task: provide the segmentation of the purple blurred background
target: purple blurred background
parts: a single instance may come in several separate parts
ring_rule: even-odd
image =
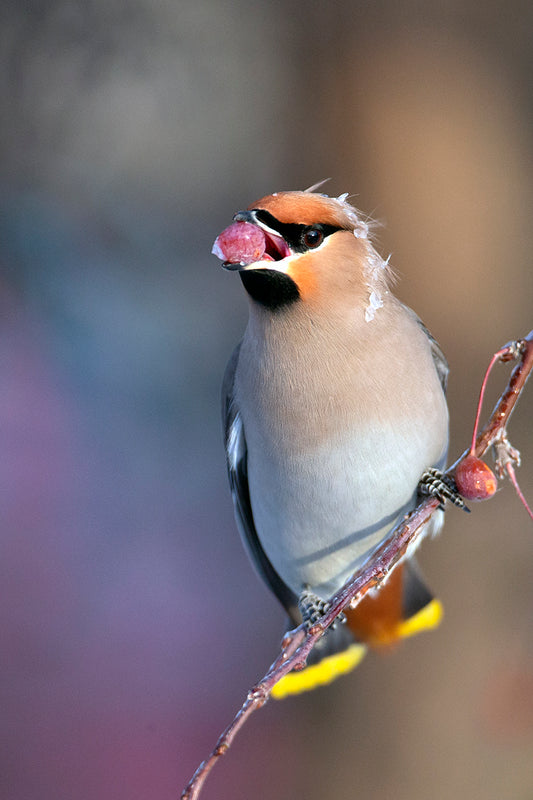
[[[54,0],[1,5],[0,329],[1,707],[0,795],[11,800],[166,800],[175,797],[276,652],[284,616],[246,561],[233,520],[225,474],[219,418],[219,386],[226,361],[246,322],[246,304],[240,284],[210,256],[211,243],[235,211],[270,191],[301,188],[331,176],[327,191],[354,193],[356,205],[384,222],[377,246],[400,274],[399,295],[419,313],[441,343],[451,363],[452,456],[468,443],[481,378],[493,350],[533,328],[532,7],[530,3],[416,2],[246,3],[242,0],[200,0],[194,3]],[[421,563],[447,611],[440,630],[407,643],[388,657],[370,655],[354,675],[310,696],[270,705],[253,718],[205,787],[205,799],[322,797],[412,800],[531,798],[533,787],[533,526],[507,483],[497,498],[466,516],[451,508],[443,536],[422,548]],[[533,387],[528,388],[513,419],[510,436],[525,458],[517,477],[533,502]],[[497,368],[486,411],[503,384],[506,367]]]

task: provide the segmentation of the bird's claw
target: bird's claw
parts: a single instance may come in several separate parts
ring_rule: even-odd
[[[443,508],[445,500],[448,500],[458,507],[468,512],[469,511],[463,499],[459,493],[453,478],[434,468],[429,468],[423,474],[418,485],[418,491],[420,495],[437,497],[440,501]]]
[[[298,602],[299,609],[302,616],[302,619],[307,628],[310,628],[322,618],[328,610],[330,605],[329,602],[325,601],[314,593],[306,586],[300,595]],[[332,625],[332,629],[338,623],[344,623],[346,620],[345,614],[340,613]]]

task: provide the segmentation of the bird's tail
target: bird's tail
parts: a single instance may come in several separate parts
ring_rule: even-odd
[[[365,655],[368,648],[381,649],[388,648],[403,639],[437,626],[442,618],[442,605],[428,590],[421,576],[416,562],[412,559],[403,562],[394,570],[386,582],[376,592],[368,592],[356,608],[346,610],[346,624],[338,624],[332,628],[318,641],[309,657],[307,666],[302,671],[293,671],[281,679],[272,689],[272,696],[278,699],[313,689],[326,684],[356,667]]]

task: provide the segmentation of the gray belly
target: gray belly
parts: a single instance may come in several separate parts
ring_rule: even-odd
[[[425,468],[437,463],[442,456],[442,443],[427,442],[427,432],[403,437],[401,430],[380,430],[351,436],[299,453],[270,452],[267,441],[248,441],[248,473],[252,508],[258,536],[269,559],[284,581],[299,595],[305,584],[325,599],[337,590],[383,540],[401,517],[413,507],[417,483]]]

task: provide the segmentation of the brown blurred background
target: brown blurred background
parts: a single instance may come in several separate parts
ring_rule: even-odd
[[[13,800],[134,800],[174,798],[277,650],[284,615],[251,570],[238,539],[227,489],[220,431],[218,393],[225,362],[247,319],[241,284],[209,254],[213,239],[239,209],[272,190],[302,188],[329,176],[328,192],[353,192],[355,204],[383,222],[377,246],[401,276],[398,292],[419,313],[441,343],[451,363],[452,457],[468,443],[480,381],[492,351],[533,327],[532,4],[524,2],[284,2],[129,0],[3,2],[0,12],[0,189],[0,474],[1,796]],[[407,643],[389,657],[369,656],[354,675],[301,699],[272,704],[253,718],[206,786],[205,799],[348,798],[523,800],[533,797],[533,526],[507,483],[496,498],[465,515],[449,509],[444,534],[424,547],[420,557],[431,584],[446,606],[442,628]],[[509,431],[525,462],[518,475],[525,493],[533,502],[533,384],[522,398]],[[487,413],[509,370],[499,366],[491,383]]]

